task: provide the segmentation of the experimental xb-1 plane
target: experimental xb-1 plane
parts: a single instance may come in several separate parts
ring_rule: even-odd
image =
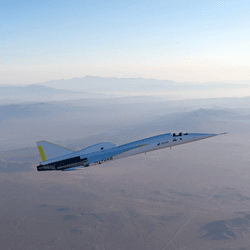
[[[42,161],[38,167],[37,165],[37,171],[48,171],[55,170],[68,171],[82,169],[93,165],[100,164],[111,161],[134,155],[165,148],[170,147],[176,146],[182,144],[192,142],[199,140],[205,139],[216,136],[221,134],[186,133],[181,133],[175,134],[168,133],[136,141],[118,146],[112,143],[108,142],[102,142],[77,151],[74,151],[46,141],[38,141],[37,145]]]

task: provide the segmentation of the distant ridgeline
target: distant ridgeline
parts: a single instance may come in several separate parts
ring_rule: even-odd
[[[74,92],[66,90],[56,89],[53,88],[40,85],[36,85],[32,84],[33,85],[25,86],[16,86],[4,85],[0,85],[0,95],[18,95],[16,96],[24,95],[28,95],[33,94],[40,95],[55,94],[59,94],[74,93]]]
[[[250,86],[250,81],[230,82],[223,82],[197,83],[186,82],[182,83],[177,83],[173,81],[166,80],[162,80],[138,78],[126,78],[106,77],[90,76],[86,76],[82,78],[76,78],[65,80],[64,79],[51,81],[40,83],[40,85],[61,89],[65,89],[87,91],[151,91],[168,91],[201,90],[207,90],[239,88],[246,88]]]

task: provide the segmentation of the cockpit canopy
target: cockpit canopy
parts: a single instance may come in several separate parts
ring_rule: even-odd
[[[173,133],[173,137],[183,136],[184,135],[188,135],[188,133],[179,132],[181,133],[177,134],[179,133]]]

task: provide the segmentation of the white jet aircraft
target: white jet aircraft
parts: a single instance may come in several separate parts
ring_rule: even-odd
[[[182,144],[204,139],[224,134],[226,133],[216,134],[190,133],[182,133],[174,134],[169,133],[147,138],[118,146],[112,143],[108,142],[102,142],[80,150],[78,151],[74,151],[46,141],[38,141],[37,145],[42,161],[38,167],[37,165],[37,171],[44,171],[57,170],[68,171],[82,169],[93,165],[100,164],[113,160],[115,160],[134,155],[165,148],[170,147],[176,146]]]

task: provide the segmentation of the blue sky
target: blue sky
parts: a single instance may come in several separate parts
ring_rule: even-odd
[[[90,75],[126,77],[149,77],[179,81],[245,80],[250,78],[250,25],[250,1],[193,1],[98,1],[23,1],[1,0],[0,9],[0,83],[28,83],[57,79],[79,77]]]

